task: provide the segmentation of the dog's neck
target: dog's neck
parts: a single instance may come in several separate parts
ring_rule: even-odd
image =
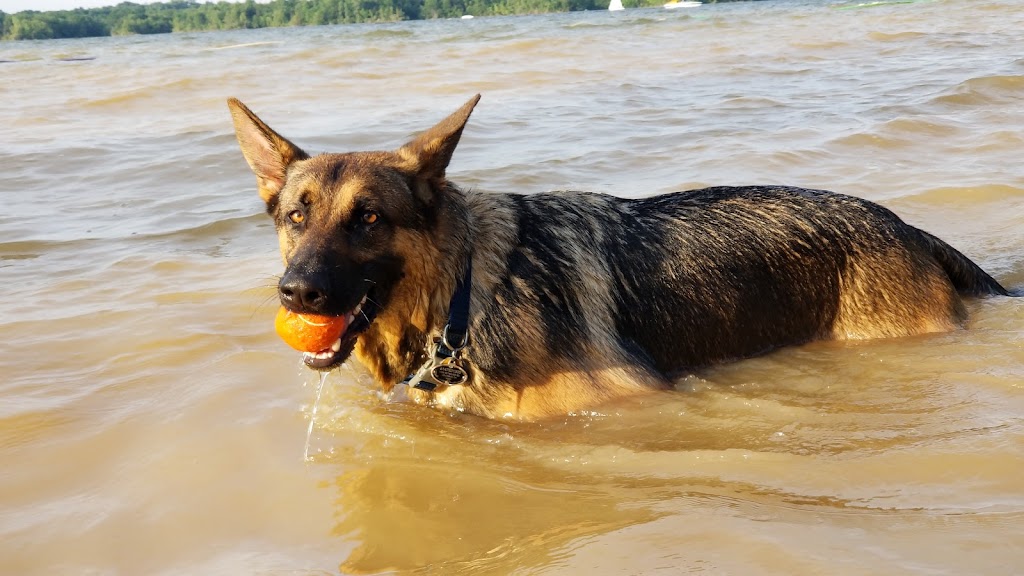
[[[461,276],[449,304],[447,321],[439,338],[433,338],[426,351],[428,358],[415,373],[411,373],[403,380],[403,384],[422,391],[431,392],[469,383],[469,365],[462,353],[469,341],[469,319],[472,279],[472,256],[466,258]]]
[[[398,285],[369,329],[359,337],[354,354],[386,392],[426,361],[429,347],[447,324],[451,300],[471,254],[473,231],[466,207],[466,196],[452,185],[445,183],[438,192],[432,214],[437,220],[437,226],[431,231],[405,230],[394,239],[418,248],[419,258],[405,263],[403,281]],[[425,292],[421,286],[430,287]]]

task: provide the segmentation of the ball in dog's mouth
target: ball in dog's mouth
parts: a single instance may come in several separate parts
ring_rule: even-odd
[[[341,316],[327,316],[294,312],[282,306],[275,317],[275,331],[284,342],[297,350],[305,352],[314,352],[330,348],[333,342],[343,334],[351,322],[351,317],[347,315]]]
[[[376,306],[368,293],[352,311],[340,316],[320,316],[294,313],[282,308],[275,323],[278,333],[284,341],[294,348],[303,352],[303,363],[313,370],[328,371],[342,364],[352,353],[358,335],[367,329],[378,311]]]

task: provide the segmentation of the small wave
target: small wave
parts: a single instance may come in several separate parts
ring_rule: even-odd
[[[832,50],[844,48],[851,46],[850,42],[839,40],[822,40],[818,41],[812,40],[798,40],[790,42],[790,46],[800,49],[815,50]]]
[[[604,21],[591,20],[587,21],[581,21],[568,23],[562,26],[563,29],[576,30],[580,30],[610,28],[626,26],[645,26],[665,22],[666,18],[641,17],[636,19],[622,20],[617,18]],[[690,18],[690,16],[684,16],[684,18]]]
[[[920,118],[904,117],[900,117],[885,123],[884,128],[887,132],[923,135],[938,137],[949,137],[955,135],[961,131],[960,127],[950,124],[933,121]]]
[[[845,4],[833,5],[832,8],[843,10],[880,7],[885,6],[904,4],[911,4],[921,0],[882,0],[878,1],[862,2],[854,4]]]
[[[135,100],[142,99],[146,97],[144,94],[136,93],[130,93],[126,94],[121,94],[105,98],[79,103],[86,108],[97,108],[119,106]],[[145,92],[144,90],[139,92]]]
[[[40,54],[31,52],[12,53],[8,52],[4,58],[0,59],[0,63],[19,63],[39,61],[45,59]]]
[[[980,202],[990,202],[994,203],[1012,199],[1024,198],[1024,188],[1021,188],[1003,184],[988,184],[979,186],[961,187],[943,187],[930,189],[916,194],[906,195],[904,199],[912,198],[926,203],[947,206],[959,204],[974,204]]]
[[[1012,130],[998,130],[984,134],[973,142],[972,147],[975,152],[1000,152],[1010,150],[1019,150],[1024,149],[1024,135]]]
[[[68,242],[36,240],[21,240],[23,241],[4,242],[0,242],[0,261],[9,260],[25,260],[37,258],[50,251],[58,246],[67,244]]]
[[[201,51],[217,51],[251,47],[269,45],[275,45],[283,43],[283,41],[261,41],[259,42],[254,42],[235,44],[223,46],[219,46],[202,49]]]
[[[224,218],[214,221],[177,229],[137,235],[134,240],[145,241],[174,238],[185,241],[190,240],[197,240],[237,235],[240,231],[249,229],[257,223],[266,222],[266,216],[262,213],[258,213]]]
[[[617,19],[607,19],[609,20],[599,21],[595,20],[572,22],[562,26],[563,29],[574,30],[602,29],[603,28],[618,27],[624,25],[632,24],[634,21],[624,21]]]
[[[506,43],[499,43],[492,46],[483,47],[478,51],[480,56],[485,57],[492,54],[518,54],[537,50],[550,47],[552,43],[547,39],[533,38],[535,39],[523,39],[519,38]]]
[[[882,135],[877,133],[861,132],[834,139],[831,143],[844,147],[863,149],[864,148],[873,148],[885,150],[892,150],[905,147],[910,143],[906,140]]]
[[[876,32],[868,33],[868,39],[881,42],[902,42],[908,40],[920,38],[927,36],[927,34],[922,32],[911,32],[913,31],[893,33]]]
[[[361,34],[362,38],[371,39],[409,38],[415,36],[416,32],[412,30],[377,29]]]
[[[767,97],[757,96],[738,96],[727,98],[718,104],[718,108],[726,110],[755,110],[775,108],[782,108],[786,106],[782,102]]]
[[[67,411],[61,411],[59,406],[52,406],[47,409],[41,407],[45,401],[37,400],[30,410],[26,410],[16,403],[12,406],[5,406],[4,414],[0,414],[0,448],[9,449],[53,436],[56,429],[70,422],[71,418]]]
[[[955,105],[959,106],[998,103],[1018,102],[1024,93],[1024,76],[1013,75],[1011,76],[990,76],[974,78],[962,82],[945,93],[933,99],[934,103]]]
[[[73,102],[78,105],[89,108],[99,108],[117,106],[140,100],[144,100],[174,92],[190,92],[196,85],[196,81],[190,78],[184,78],[178,80],[157,84],[151,84],[126,92],[99,99]]]

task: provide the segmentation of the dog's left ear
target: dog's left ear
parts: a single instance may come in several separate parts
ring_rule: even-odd
[[[480,99],[480,95],[476,94],[458,110],[401,148],[397,152],[407,163],[409,169],[419,177],[429,181],[443,178],[448,165],[466,124],[474,108]]]
[[[245,159],[257,177],[258,190],[260,197],[270,205],[284,185],[288,166],[296,161],[305,159],[309,156],[290,141],[276,133],[243,104],[238,99],[230,98],[227,103],[232,117],[238,141]]]

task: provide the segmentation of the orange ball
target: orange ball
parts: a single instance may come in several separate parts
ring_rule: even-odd
[[[285,343],[299,351],[315,353],[326,350],[337,340],[347,327],[346,316],[325,316],[309,314],[299,314],[288,310],[282,306],[279,310],[275,319],[275,329],[277,333]]]

